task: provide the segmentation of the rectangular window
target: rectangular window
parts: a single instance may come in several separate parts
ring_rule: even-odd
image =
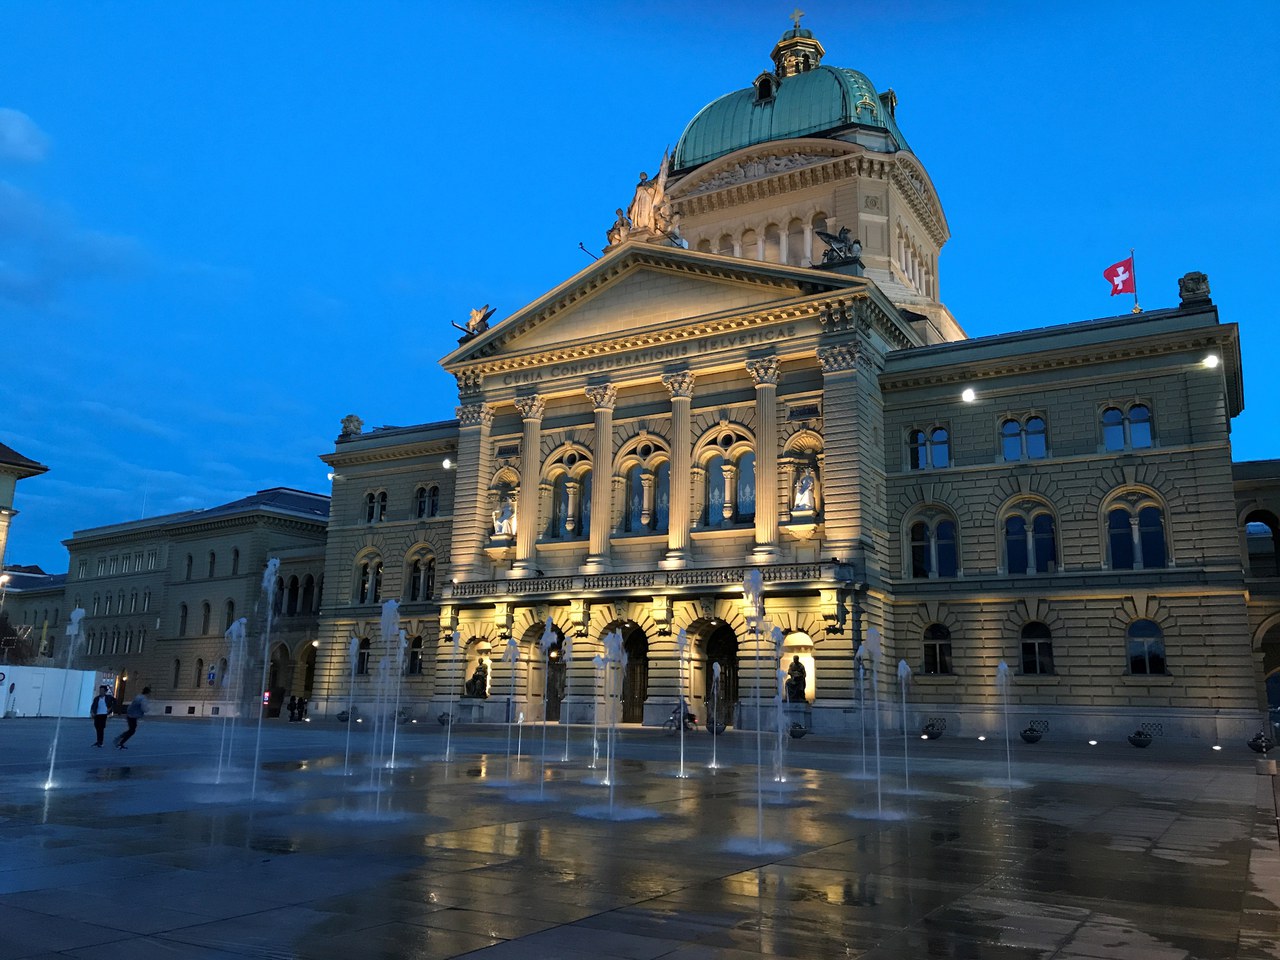
[[[129,553],[122,556],[122,568],[121,572],[126,574],[132,572],[132,557]]]
[[[86,559],[81,559],[78,561],[77,574],[77,579],[83,579],[87,577],[88,563]]]
[[[104,576],[106,572],[106,558],[98,558],[97,563],[97,576]]]
[[[1021,645],[1022,649],[1022,673],[1036,675],[1050,675],[1054,673],[1052,649],[1052,640],[1024,640]]]
[[[151,570],[155,569],[157,557],[156,551],[149,551],[147,555],[147,569]]]
[[[924,674],[948,674],[952,673],[951,660],[951,642],[944,642],[926,641],[924,645]]]
[[[112,556],[109,560],[109,573],[112,575],[116,575],[118,568],[118,557]]]

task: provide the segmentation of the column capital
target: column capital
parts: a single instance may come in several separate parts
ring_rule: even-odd
[[[771,356],[757,359],[747,360],[745,365],[747,370],[751,375],[756,386],[767,385],[777,385],[779,381],[779,362],[777,356]]]
[[[592,403],[595,410],[614,410],[616,405],[617,393],[616,385],[612,383],[585,387],[585,394]]]
[[[855,369],[859,359],[860,350],[856,344],[843,344],[834,346],[818,347],[817,356],[824,374]]]
[[[459,421],[460,427],[481,426],[487,427],[491,425],[493,417],[493,410],[490,405],[483,403],[469,403],[458,405],[455,409],[455,415]]]
[[[692,397],[695,380],[694,372],[688,370],[662,376],[662,382],[669,392],[672,399]]]
[[[545,408],[545,398],[533,394],[533,396],[519,397],[515,398],[514,403],[523,420],[529,421],[541,421]]]

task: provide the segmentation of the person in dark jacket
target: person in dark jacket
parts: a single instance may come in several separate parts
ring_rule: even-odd
[[[138,720],[146,714],[149,706],[148,696],[151,691],[149,686],[143,688],[142,693],[135,697],[128,706],[126,716],[128,727],[126,731],[115,738],[114,743],[118,749],[127,749],[126,742],[136,734]]]
[[[96,733],[96,740],[94,746],[99,748],[103,746],[104,737],[107,719],[116,710],[116,698],[109,693],[107,685],[100,685],[99,694],[92,700],[90,713]]]

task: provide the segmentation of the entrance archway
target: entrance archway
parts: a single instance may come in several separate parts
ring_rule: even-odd
[[[649,665],[649,646],[646,633],[634,620],[616,620],[607,625],[604,634],[616,631],[621,632],[623,639],[623,648],[627,658],[626,668],[623,677],[621,697],[621,723],[644,723],[644,704],[647,696]]]
[[[705,700],[708,717],[728,726],[733,724],[739,696],[738,640],[732,628],[725,621],[713,620],[694,623],[702,628],[701,646],[706,660],[705,683]],[[717,682],[715,667],[719,665],[719,677]]]
[[[556,721],[560,719],[565,687],[565,663],[563,657],[563,631],[553,624],[552,629],[557,641],[545,655],[539,643],[546,629],[545,624],[538,623],[530,626],[522,636],[522,655],[528,668],[528,682],[527,686],[528,708],[535,717],[545,698],[545,721]]]
[[[267,688],[264,692],[266,697],[265,714],[267,718],[278,718],[287,692],[284,684],[292,678],[291,659],[287,647],[283,644],[278,644],[272,652],[269,664]]]
[[[1267,704],[1269,710],[1274,711],[1280,708],[1280,624],[1275,624],[1262,636],[1261,645]]]
[[[303,655],[303,686],[302,695],[310,700],[313,691],[315,676],[317,651],[314,645],[308,644]]]

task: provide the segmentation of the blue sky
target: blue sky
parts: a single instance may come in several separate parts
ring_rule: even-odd
[[[29,2],[0,5],[0,323],[6,368],[0,380],[0,440],[51,467],[49,474],[20,483],[6,561],[66,571],[64,539],[77,529],[226,501],[274,484],[327,491],[323,454],[351,411],[371,427],[451,418],[457,387],[437,366],[471,307],[491,302],[502,318],[588,264],[577,243],[599,250],[614,212],[701,106],[757,77],[792,8],[775,3],[558,3],[554,4]],[[899,94],[898,123],[937,186],[953,235],[939,263],[941,296],[972,336],[1123,313],[1132,301],[1110,297],[1101,270],[1137,247],[1140,298],[1150,308],[1177,304],[1176,279],[1190,269],[1206,271],[1223,318],[1242,327],[1247,411],[1233,425],[1235,459],[1280,457],[1274,426],[1280,382],[1272,373],[1279,343],[1269,296],[1280,198],[1276,182],[1280,85],[1275,68],[1280,4],[902,2],[872,5],[825,1],[802,5],[832,64],[857,68]]]

